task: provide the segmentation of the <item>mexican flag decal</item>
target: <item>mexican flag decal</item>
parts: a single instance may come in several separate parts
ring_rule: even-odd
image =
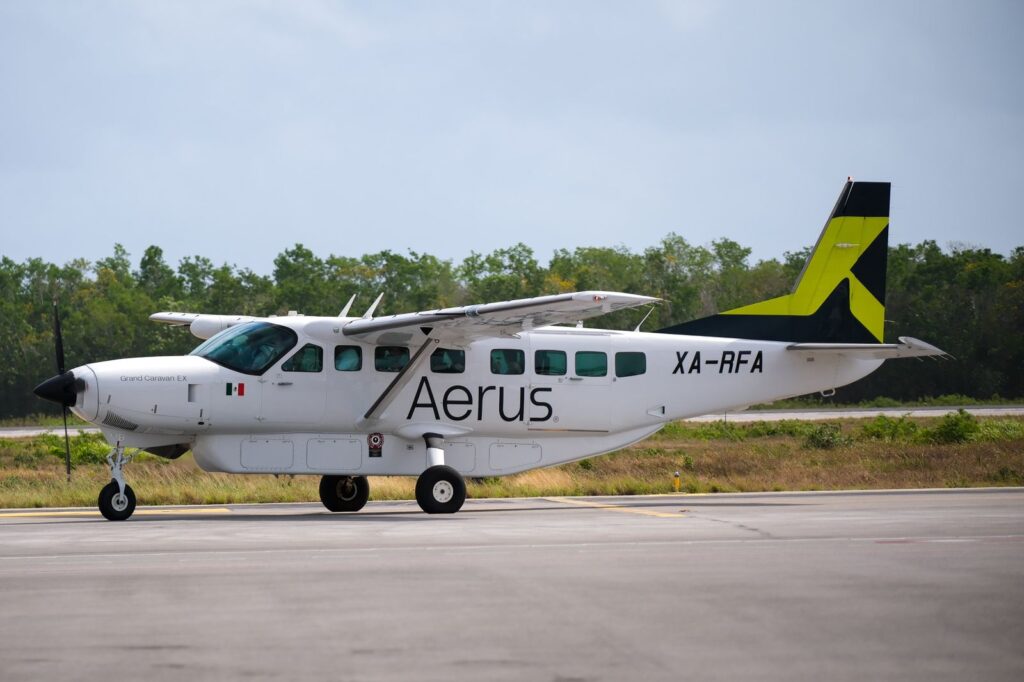
[[[226,396],[245,396],[245,383],[226,383]]]

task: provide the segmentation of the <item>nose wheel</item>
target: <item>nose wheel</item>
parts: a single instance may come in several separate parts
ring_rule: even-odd
[[[98,504],[100,512],[106,519],[114,521],[125,520],[131,516],[136,506],[135,494],[130,486],[125,485],[123,493],[116,481],[112,480],[100,491],[98,498]]]
[[[113,521],[119,521],[128,519],[134,511],[136,506],[135,494],[125,481],[122,468],[134,457],[125,455],[123,446],[118,442],[106,459],[110,467],[112,480],[100,491],[98,498],[98,506],[101,513],[106,519]]]

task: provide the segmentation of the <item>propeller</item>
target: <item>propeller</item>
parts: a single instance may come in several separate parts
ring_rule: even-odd
[[[77,381],[73,373],[66,371],[64,350],[58,305],[56,298],[53,303],[55,355],[57,370],[58,374],[43,382],[34,389],[36,396],[61,404],[64,429],[65,443],[65,461],[67,482],[71,481],[70,443],[67,422],[68,408],[76,404],[80,381]]]

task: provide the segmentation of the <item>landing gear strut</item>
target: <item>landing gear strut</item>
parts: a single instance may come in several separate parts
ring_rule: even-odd
[[[132,460],[133,456],[125,456],[123,447],[119,441],[105,459],[110,467],[112,480],[100,491],[98,498],[98,506],[101,513],[107,520],[119,521],[128,519],[132,514],[136,506],[136,499],[133,490],[126,483],[123,474],[123,467]]]
[[[465,482],[461,474],[451,467],[444,464],[443,438],[436,434],[425,434],[429,466],[419,477],[416,484],[416,500],[423,511],[433,514],[442,513],[456,513],[462,506],[466,497],[466,489]]]
[[[327,509],[333,512],[354,512],[360,510],[367,502],[369,495],[369,484],[366,478],[362,476],[348,476],[326,475],[321,478],[319,489],[321,501]]]

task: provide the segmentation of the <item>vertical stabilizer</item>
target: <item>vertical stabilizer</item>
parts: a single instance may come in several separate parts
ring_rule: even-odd
[[[885,287],[888,246],[890,182],[855,182],[847,181],[831,214],[791,294],[659,330],[665,333],[797,342],[848,343],[879,343],[883,342]]]

